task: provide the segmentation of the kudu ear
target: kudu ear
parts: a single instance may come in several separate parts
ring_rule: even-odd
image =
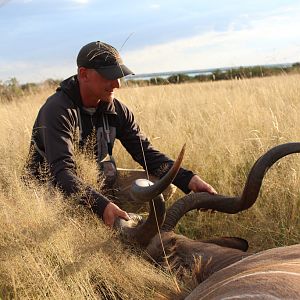
[[[248,250],[249,246],[247,240],[241,238],[235,237],[222,237],[218,238],[214,238],[202,241],[202,242],[207,243],[211,243],[224,247],[236,249],[246,252]]]

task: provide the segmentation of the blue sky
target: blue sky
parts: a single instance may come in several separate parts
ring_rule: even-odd
[[[0,55],[0,81],[5,81],[15,76],[20,82],[37,82],[50,78],[61,79],[73,75],[76,71],[76,57],[80,47],[89,42],[99,40],[109,43],[119,49],[124,61],[136,74],[169,71],[176,71],[247,65],[300,62],[300,0],[225,0],[221,1],[195,0],[125,0],[121,1],[79,0],[0,0],[0,34],[1,38]],[[127,42],[122,46],[128,37]]]

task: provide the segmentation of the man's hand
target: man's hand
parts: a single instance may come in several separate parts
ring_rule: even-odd
[[[114,223],[116,218],[118,217],[122,218],[126,220],[129,220],[130,218],[127,213],[126,211],[122,210],[116,205],[114,203],[110,202],[106,207],[103,214],[103,220],[106,226],[112,227]]]
[[[210,185],[201,179],[198,175],[194,175],[191,179],[188,185],[188,188],[194,192],[207,192],[211,194],[217,194],[216,190]]]

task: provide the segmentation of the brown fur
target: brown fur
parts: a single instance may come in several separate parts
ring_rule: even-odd
[[[203,299],[281,299],[300,299],[300,245],[295,245],[286,247],[276,248],[260,252],[250,256],[215,273],[205,281],[198,285],[186,299],[188,300]]]
[[[224,247],[222,245],[222,239],[215,239],[214,242],[219,242],[218,246],[217,244],[199,241],[195,241],[181,235],[178,235],[173,232],[162,232],[162,238],[164,247],[168,262],[180,278],[185,274],[189,273],[195,275],[198,282],[201,282],[215,272],[249,255],[242,250],[228,247],[230,238],[225,238]],[[159,237],[158,235],[153,238],[147,248],[147,252],[152,259],[160,265],[165,265],[166,261]],[[237,247],[239,246],[235,245],[233,246]]]
[[[300,299],[300,245],[284,247],[263,251],[256,254],[245,253],[243,250],[245,245],[243,240],[233,238],[232,243],[229,238],[212,239],[211,243],[199,241],[194,241],[183,236],[175,234],[174,232],[162,232],[162,238],[169,265],[177,276],[183,280],[187,277],[196,279],[197,283],[192,287],[193,291],[186,299],[190,300],[201,299],[277,299]],[[159,237],[155,236],[147,248],[147,253],[160,265],[166,265],[166,260],[161,245]],[[236,247],[234,248],[227,247],[228,245]]]

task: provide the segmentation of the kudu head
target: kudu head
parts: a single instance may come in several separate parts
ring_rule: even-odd
[[[210,209],[221,212],[234,214],[249,208],[254,204],[258,196],[264,176],[268,170],[276,161],[285,156],[294,153],[300,152],[300,143],[289,143],[277,146],[268,151],[258,159],[251,169],[246,182],[242,195],[237,197],[232,197],[220,195],[213,195],[206,193],[192,193],[181,198],[171,205],[167,211],[165,220],[161,227],[161,238],[154,237],[146,249],[148,253],[157,263],[162,263],[165,254],[172,260],[176,269],[184,268],[190,270],[195,268],[195,257],[201,257],[201,268],[197,275],[198,282],[203,280],[216,271],[225,267],[249,255],[243,252],[248,250],[248,242],[239,238],[217,238],[201,241],[195,241],[179,235],[174,234],[175,227],[180,219],[188,212],[195,209]],[[164,246],[164,252],[160,241],[163,240]]]
[[[268,170],[276,161],[285,156],[294,153],[300,152],[300,143],[290,143],[277,146],[273,148],[260,157],[253,166],[248,176],[242,195],[237,197],[233,197],[220,195],[213,195],[206,193],[192,193],[181,198],[171,205],[166,213],[163,198],[159,194],[168,186],[176,175],[183,155],[183,150],[173,167],[161,182],[148,186],[149,182],[145,182],[139,181],[134,184],[132,196],[137,201],[149,201],[150,205],[150,213],[147,221],[138,221],[136,226],[130,227],[130,222],[119,220],[121,230],[128,239],[135,242],[144,247],[151,258],[161,265],[165,260],[165,254],[173,260],[173,266],[177,269],[183,269],[188,270],[195,269],[196,262],[195,257],[201,258],[201,265],[202,269],[196,274],[198,282],[204,280],[214,272],[227,266],[239,260],[248,255],[243,251],[247,251],[248,247],[247,241],[239,238],[218,238],[201,241],[194,241],[182,236],[175,234],[173,231],[176,225],[183,215],[192,210],[207,209],[232,214],[248,209],[254,204],[258,196],[259,192],[264,176]],[[161,239],[157,234],[159,228],[161,232]],[[161,240],[165,249],[162,249]],[[156,189],[157,186],[161,187]]]
[[[136,243],[141,246],[147,246],[152,238],[156,235],[159,229],[162,225],[164,221],[166,212],[164,199],[161,193],[172,183],[177,174],[184,156],[185,148],[185,144],[180,152],[179,156],[165,176],[158,181],[154,183],[146,179],[137,179],[132,185],[130,193],[132,198],[137,202],[149,202],[150,210],[147,220],[144,221],[140,216],[134,214],[130,214],[131,220],[128,221],[118,218],[115,223],[114,227],[118,229],[121,233],[128,241]]]

